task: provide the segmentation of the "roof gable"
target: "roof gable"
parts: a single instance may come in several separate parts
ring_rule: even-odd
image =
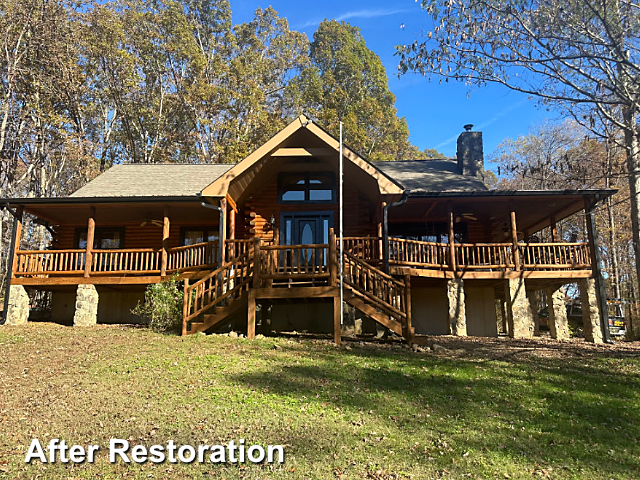
[[[315,124],[303,114],[293,121],[264,144],[228,171],[202,190],[201,195],[211,197],[223,197],[229,193],[230,185],[244,175],[248,175],[253,170],[257,172],[264,166],[264,162],[275,156],[286,156],[287,152],[282,150],[289,140],[293,138],[296,134],[305,130],[314,137],[308,148],[298,146],[292,154],[313,155],[314,149],[318,149],[318,142],[326,147],[322,150],[332,149],[337,157],[339,150],[339,141],[327,132]],[[343,145],[343,160],[350,162],[376,180],[380,194],[400,194],[405,190],[401,185],[372,164],[348,148]]]

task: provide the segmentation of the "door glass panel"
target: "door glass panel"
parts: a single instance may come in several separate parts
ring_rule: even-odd
[[[310,244],[314,243],[314,234],[313,229],[310,222],[304,222],[304,225],[302,229],[300,243],[303,244]]]
[[[300,237],[300,244],[311,244],[315,243],[315,239],[314,230],[316,230],[312,227],[312,222],[307,222],[303,223],[302,231]],[[303,251],[307,263],[311,258],[313,252],[312,249],[307,249]]]

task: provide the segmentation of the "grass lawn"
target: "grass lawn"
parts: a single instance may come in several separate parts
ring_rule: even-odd
[[[628,479],[640,477],[640,344],[595,347],[580,342],[560,343],[547,340],[472,339],[438,338],[434,341],[450,349],[443,353],[415,353],[401,346],[350,342],[339,348],[324,340],[277,338],[244,339],[215,336],[172,337],[128,327],[73,328],[36,323],[23,328],[0,327],[0,478],[79,479],[172,479],[195,478],[236,479],[332,479],[523,478]],[[247,444],[284,444],[287,461],[282,465],[148,464],[109,464],[107,452],[110,438],[126,438],[133,444],[223,444],[244,438]],[[24,464],[24,458],[33,437],[47,445],[51,438],[63,438],[68,444],[101,445],[95,464]]]

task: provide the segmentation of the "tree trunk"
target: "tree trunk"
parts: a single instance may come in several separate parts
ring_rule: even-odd
[[[629,176],[632,229],[632,242],[633,246],[636,271],[636,284],[640,286],[640,212],[639,208],[640,204],[640,147],[636,125],[638,114],[633,106],[628,106],[624,108],[623,112],[625,127],[625,143]],[[638,332],[633,331],[634,337]]]

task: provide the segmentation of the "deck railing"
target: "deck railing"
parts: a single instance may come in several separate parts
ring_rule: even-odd
[[[461,268],[474,269],[504,269],[514,267],[513,250],[513,245],[510,243],[465,243],[454,245],[456,261],[456,265]]]
[[[344,251],[372,265],[376,265],[382,262],[382,238],[374,236],[360,237],[351,236],[353,237],[343,237],[343,243]]]
[[[184,271],[189,270],[198,269],[206,267],[217,267],[219,254],[218,241],[213,241],[209,242],[204,242],[186,246],[172,248],[168,250],[167,269],[168,272]]]
[[[519,263],[518,267],[524,270],[578,270],[591,268],[591,259],[588,243],[518,243]],[[452,268],[451,261],[450,246],[446,244],[394,238],[389,238],[389,264],[397,266],[405,266],[417,268],[431,268],[448,270]],[[512,243],[458,243],[453,245],[455,264],[456,270],[481,270],[502,271],[516,268]]]
[[[61,274],[81,274],[84,272],[85,256],[86,251],[83,249],[74,249],[70,250],[21,250],[16,253],[16,263],[14,266],[14,274],[22,276],[39,276]]]
[[[253,247],[253,239],[226,239],[225,242],[225,258],[227,262],[231,261],[233,259],[242,255],[248,251]]]
[[[446,268],[448,264],[448,245],[439,243],[400,239],[389,237],[389,263],[395,265],[438,268],[436,269]]]
[[[159,273],[162,251],[154,249],[97,249],[92,251],[91,272],[98,275],[116,273],[122,274],[141,273]]]
[[[329,278],[329,244],[309,244],[307,245],[267,245],[259,247],[259,280],[285,280],[291,277],[313,279]]]
[[[451,270],[454,261],[456,270],[501,271],[520,269],[541,271],[582,270],[591,268],[591,259],[589,247],[586,243],[519,243],[516,263],[512,243],[462,243],[453,245],[453,256],[449,244],[395,238],[391,237],[389,241],[389,262],[391,266],[444,270]],[[85,264],[86,249],[56,250],[23,250],[16,252],[14,275],[20,277],[68,276],[117,274],[122,275],[145,275],[162,273],[163,249],[140,248],[136,249],[96,249],[91,251],[91,264],[89,269]],[[329,273],[329,244],[297,245],[274,245],[270,243],[260,245],[259,264],[264,277],[273,280],[302,275],[311,278],[325,278]],[[167,253],[166,274],[195,270],[209,270],[218,267],[219,248],[216,241],[169,249]],[[345,252],[371,265],[379,265],[381,261],[381,237],[344,237]],[[254,246],[253,238],[225,241],[225,264],[253,250]]]
[[[586,243],[529,243],[520,245],[519,246],[522,267],[527,270],[585,269],[591,268],[591,260],[589,248]]]

